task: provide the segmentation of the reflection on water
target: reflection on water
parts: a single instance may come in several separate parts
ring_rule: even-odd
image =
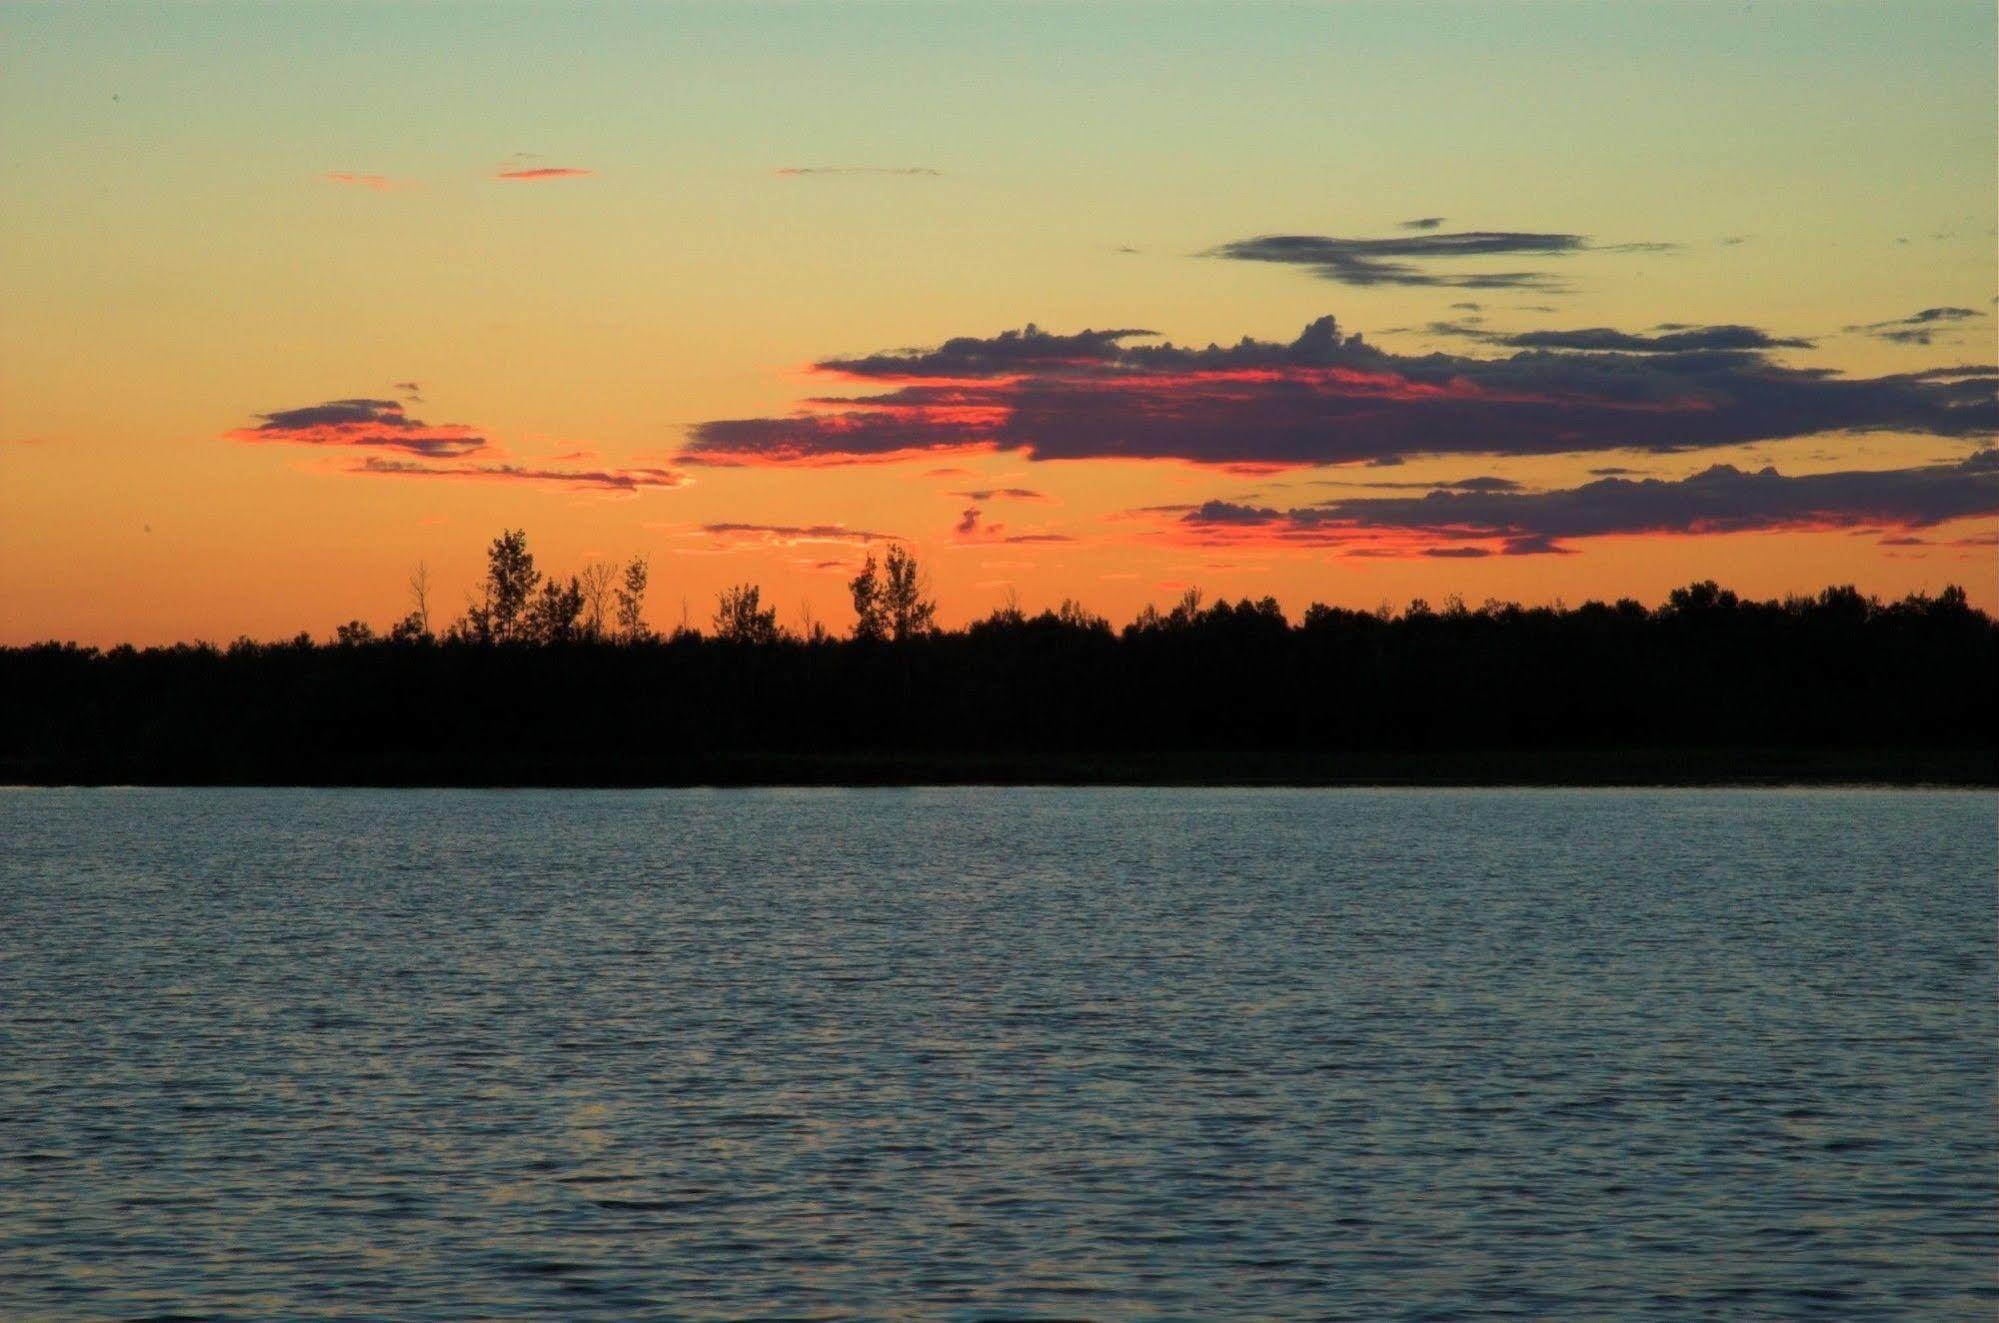
[[[1994,803],[1987,794],[962,790],[845,792],[500,792],[148,791],[0,792],[0,1314],[11,1316],[680,1317],[1379,1317],[1879,1314],[1990,1317],[1994,1308]]]

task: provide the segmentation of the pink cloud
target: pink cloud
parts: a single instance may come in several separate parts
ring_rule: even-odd
[[[494,176],[497,180],[520,182],[546,181],[586,177],[594,174],[593,170],[571,167],[534,167],[499,171]]]
[[[322,177],[325,181],[344,186],[355,187],[378,192],[385,192],[414,187],[413,182],[396,180],[382,174],[343,172],[327,172]]]

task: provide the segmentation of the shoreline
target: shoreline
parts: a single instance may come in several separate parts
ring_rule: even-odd
[[[1250,788],[1615,788],[1999,788],[1999,749],[1958,748],[1854,750],[1696,749],[1297,753],[1293,752],[1017,753],[976,755],[767,753],[638,760],[491,754],[403,754],[343,759],[63,760],[0,759],[0,785],[17,787],[582,788],[767,788],[975,786]]]

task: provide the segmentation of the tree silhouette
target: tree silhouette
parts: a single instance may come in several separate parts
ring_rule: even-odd
[[[715,637],[725,642],[749,645],[766,645],[776,643],[780,635],[776,623],[776,607],[762,607],[760,589],[757,585],[745,584],[722,590],[714,618]]]
[[[884,564],[884,579],[878,596],[889,636],[898,643],[927,635],[935,629],[936,602],[923,596],[925,586],[915,558],[900,544],[892,544],[887,551]]]
[[[558,645],[579,641],[583,636],[584,595],[578,578],[572,576],[565,586],[552,579],[547,581],[527,613],[523,634],[526,639],[546,645]]]
[[[581,637],[593,641],[605,638],[610,622],[613,596],[618,574],[617,567],[600,560],[586,565],[577,577],[582,600]]]
[[[889,629],[883,589],[876,560],[871,552],[865,559],[862,569],[849,584],[856,620],[852,637],[858,642],[879,642],[887,637]]]
[[[408,644],[432,641],[429,604],[430,592],[430,575],[426,564],[420,560],[407,581],[411,602],[411,610],[391,626],[388,636],[392,642]]]
[[[624,568],[622,579],[616,590],[616,617],[619,636],[627,642],[641,642],[651,634],[643,620],[644,602],[648,584],[648,563],[644,557],[635,554]]]
[[[523,530],[505,530],[490,545],[482,599],[468,610],[463,632],[480,642],[509,643],[531,640],[528,611],[541,580]]]

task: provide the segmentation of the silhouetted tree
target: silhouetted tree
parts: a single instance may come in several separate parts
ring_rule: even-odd
[[[883,588],[874,556],[870,553],[865,559],[862,569],[849,584],[856,621],[852,637],[859,642],[880,642],[888,636],[889,628]]]
[[[552,645],[574,642],[583,636],[582,619],[584,608],[584,596],[579,580],[573,576],[565,586],[549,579],[527,613],[523,636],[535,642]]]
[[[758,645],[775,643],[780,635],[776,625],[776,607],[762,607],[760,587],[745,583],[725,590],[719,596],[713,623],[717,639],[731,643]]]
[[[1200,587],[1189,587],[1183,593],[1182,597],[1165,619],[1165,625],[1170,628],[1186,628],[1198,622],[1201,616],[1204,594]]]
[[[1074,599],[1064,598],[1055,614],[1056,620],[1064,627],[1085,632],[1109,635],[1111,631],[1110,622],[1105,618],[1092,612]]]
[[[489,546],[487,575],[482,586],[483,598],[468,610],[463,632],[475,641],[501,643],[523,642],[530,638],[528,612],[542,578],[527,547],[524,530],[506,530]]]
[[[927,635],[935,629],[936,602],[923,596],[925,587],[916,559],[901,545],[890,545],[884,563],[884,580],[880,592],[881,608],[890,637],[898,642]]]
[[[635,554],[624,568],[622,579],[616,591],[617,626],[620,637],[629,642],[638,642],[650,637],[650,632],[643,619],[644,602],[648,584],[648,563],[644,557]]]
[[[366,622],[356,619],[336,627],[335,640],[337,646],[349,647],[366,645],[375,641],[375,634]]]
[[[582,612],[579,625],[581,636],[590,640],[600,640],[606,635],[611,616],[610,609],[618,573],[617,568],[608,563],[599,561],[586,565],[577,577],[582,603]]]
[[[410,610],[390,627],[388,637],[391,642],[402,644],[427,643],[433,641],[430,620],[430,575],[426,564],[420,560],[407,581],[411,604]]]

